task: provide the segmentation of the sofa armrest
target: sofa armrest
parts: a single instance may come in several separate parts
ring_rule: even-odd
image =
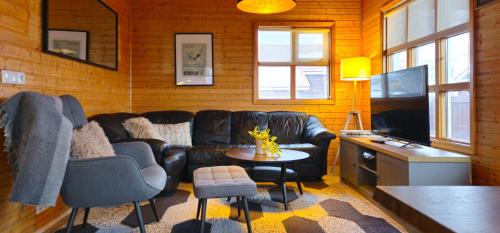
[[[155,159],[158,164],[160,164],[163,159],[164,155],[168,153],[169,149],[169,145],[165,142],[161,140],[155,139],[144,139],[130,138],[126,138],[128,139],[123,139],[112,143],[132,142],[144,142],[148,144],[153,152]]]
[[[157,164],[151,148],[148,144],[142,142],[136,141],[138,142],[128,142],[116,143],[112,144],[116,154],[121,155],[129,156],[135,159],[139,165],[141,169],[150,166]]]
[[[321,121],[317,117],[313,116],[309,116],[303,136],[304,143],[305,142],[310,143],[317,146],[324,147],[326,143],[327,146],[328,145],[330,141],[336,138],[336,135],[324,126]]]

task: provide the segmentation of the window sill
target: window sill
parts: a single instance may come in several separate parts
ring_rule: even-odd
[[[300,100],[280,99],[267,99],[265,100],[254,100],[254,104],[259,105],[332,105],[336,104],[334,100]]]
[[[469,155],[472,155],[474,151],[472,145],[470,144],[461,143],[457,142],[449,141],[446,140],[432,139],[432,147],[452,151]]]

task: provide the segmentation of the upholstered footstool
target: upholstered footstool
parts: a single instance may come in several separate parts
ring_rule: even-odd
[[[197,220],[199,217],[201,207],[201,228],[200,232],[204,233],[204,229],[206,217],[207,199],[212,198],[219,198],[236,197],[243,202],[245,215],[248,231],[250,233],[252,232],[248,206],[247,197],[256,194],[256,184],[247,174],[243,168],[236,166],[217,166],[213,167],[196,168],[193,173],[193,184],[194,194],[199,200],[197,214]],[[239,201],[238,203],[238,210],[239,208]]]

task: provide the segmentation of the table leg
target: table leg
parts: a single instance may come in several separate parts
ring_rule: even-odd
[[[281,166],[281,170],[280,183],[282,190],[283,199],[285,210],[288,210],[288,202],[286,186],[286,165],[284,162]]]

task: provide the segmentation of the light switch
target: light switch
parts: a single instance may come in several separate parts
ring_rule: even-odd
[[[26,80],[25,73],[23,72],[19,72],[6,70],[2,70],[1,73],[2,79],[2,83],[7,84],[25,84],[25,78]]]

